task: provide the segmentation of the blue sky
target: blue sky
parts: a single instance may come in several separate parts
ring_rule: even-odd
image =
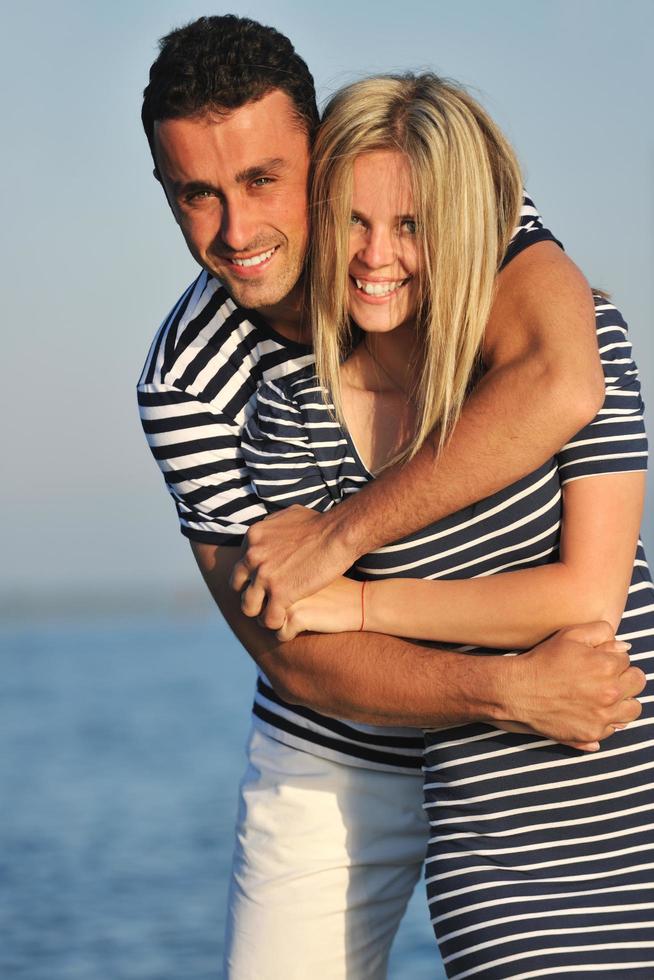
[[[177,532],[175,514],[141,435],[133,389],[156,326],[196,271],[154,179],[139,116],[141,95],[158,36],[204,13],[228,12],[234,8],[189,2],[24,2],[5,9],[2,34],[4,234],[0,242],[5,320],[5,374],[2,392],[6,434],[2,504],[5,561],[0,572],[0,593],[51,588],[184,587],[199,581],[187,544]],[[392,69],[430,68],[467,83],[509,134],[524,166],[528,186],[546,220],[593,284],[609,289],[629,320],[649,402],[654,394],[653,289],[654,234],[651,41],[654,34],[654,6],[647,0],[512,0],[346,4],[337,0],[328,6],[296,2],[249,2],[237,10],[287,32],[312,68],[321,98],[355,77]],[[650,553],[654,551],[652,517],[645,524]]]

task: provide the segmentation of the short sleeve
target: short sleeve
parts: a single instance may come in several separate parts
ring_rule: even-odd
[[[596,326],[600,353],[605,379],[605,401],[596,418],[576,435],[558,454],[558,465],[562,485],[572,480],[592,476],[643,470],[647,468],[647,441],[644,424],[643,407],[637,368],[633,360],[631,346],[627,333],[627,325],[617,309],[603,297],[596,295],[595,300]]]
[[[243,456],[254,490],[270,512],[296,504],[321,511],[329,510],[339,495],[333,495],[317,462],[309,430],[300,407],[289,391],[288,382],[267,382],[258,389],[255,410],[246,425],[241,442]]]
[[[506,253],[500,267],[502,269],[523,250],[532,245],[542,241],[551,241],[563,248],[561,242],[555,238],[551,231],[544,227],[541,217],[529,196],[525,192],[518,224],[514,230]]]
[[[249,526],[266,515],[266,509],[254,491],[242,457],[240,444],[241,426],[209,404],[186,392],[160,383],[141,383],[137,390],[141,421],[148,443],[176,506],[182,534],[192,540],[218,545],[239,545]]]

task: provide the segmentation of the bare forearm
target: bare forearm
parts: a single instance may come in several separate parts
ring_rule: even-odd
[[[344,572],[360,557],[497,492],[538,468],[594,417],[603,400],[604,392],[591,293],[581,274],[552,242],[540,242],[518,255],[498,277],[498,289],[485,333],[483,356],[486,374],[468,399],[446,447],[437,455],[434,434],[408,464],[391,469],[324,515],[295,506],[252,527],[248,535],[248,548],[235,571],[234,588],[245,589],[245,611],[252,616],[262,613],[266,626],[279,630],[290,606],[299,599],[315,593]]]
[[[516,721],[557,740],[586,743],[606,736],[612,723],[629,720],[625,700],[642,689],[644,679],[636,669],[624,669],[624,648],[602,650],[610,638],[610,627],[603,625],[580,628],[580,636],[557,635],[521,657],[477,657],[423,648],[392,637],[363,633],[322,636],[310,635],[282,644],[241,612],[238,598],[227,582],[237,556],[225,549],[192,543],[193,551],[206,583],[230,626],[283,698],[340,717],[371,724],[436,728],[476,721]],[[632,704],[631,717],[637,717]]]
[[[269,631],[262,629],[234,609],[231,613],[221,601],[221,608],[232,629],[282,698],[328,715],[368,724],[420,727],[443,727],[473,721],[489,721],[495,718],[508,717],[506,674],[510,668],[501,658],[477,658],[419,646],[398,638],[374,633],[343,633],[336,635],[304,634],[287,643],[278,643]]]
[[[392,637],[375,634],[346,633],[335,636],[304,635],[274,649],[258,653],[259,664],[283,698],[330,715],[369,724],[436,728],[477,721],[490,721],[509,716],[506,698],[510,665],[501,658],[479,658],[417,646]]]
[[[408,464],[389,471],[327,515],[339,535],[347,540],[352,553],[359,555],[398,539],[492,494],[534,471],[561,448],[593,415],[601,399],[592,400],[580,411],[574,411],[566,397],[566,380],[550,372],[547,366],[534,359],[496,369],[484,378],[470,397],[450,441],[436,462],[433,446],[428,443]]]
[[[437,459],[430,443],[405,467],[392,469],[329,515],[338,536],[348,542],[348,549],[357,556],[401,537],[498,491],[538,468],[594,417],[603,402],[604,386],[598,351],[593,304],[589,288],[578,270],[552,243],[540,243],[520,254],[499,276],[497,293],[486,334],[484,356],[488,370],[467,401],[450,441]]]
[[[532,646],[570,623],[613,619],[605,593],[587,588],[562,562],[540,567],[471,580],[437,581],[399,579],[368,583],[366,606],[366,629],[421,640],[434,640],[508,649],[524,649]]]
[[[233,549],[219,549],[193,542],[192,549],[206,583],[230,627],[282,698],[331,715],[363,723],[393,726],[442,727],[473,721],[484,721],[510,717],[508,677],[513,665],[503,658],[479,658],[423,647],[395,637],[363,632],[328,635],[304,634],[289,643],[279,643],[273,634],[242,614],[238,595],[228,586],[228,578],[237,554]]]

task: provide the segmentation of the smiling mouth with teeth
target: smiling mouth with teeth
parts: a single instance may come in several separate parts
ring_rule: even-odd
[[[251,257],[243,259],[233,257],[230,258],[230,262],[239,267],[250,267],[259,265],[268,260],[275,253],[279,246],[274,246],[274,247],[265,252],[263,252]]]
[[[362,291],[365,295],[379,297],[386,296],[397,291],[408,283],[412,277],[410,276],[402,280],[382,282],[370,282],[351,277],[356,286],[357,290]]]

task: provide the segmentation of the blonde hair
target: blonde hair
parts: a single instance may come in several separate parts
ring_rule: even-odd
[[[486,112],[459,86],[432,74],[372,77],[343,88],[329,101],[315,145],[311,195],[312,237],[309,268],[310,304],[318,376],[331,395],[337,417],[343,422],[339,366],[352,348],[352,328],[347,308],[348,253],[354,159],[364,152],[394,150],[406,155],[411,173],[418,240],[422,250],[417,321],[419,363],[415,364],[415,385],[410,394],[417,412],[414,437],[399,458],[407,459],[414,455],[434,428],[440,428],[438,448],[442,448],[457,419],[479,362],[480,348],[493,297],[495,278],[521,210],[523,181],[513,150]]]

